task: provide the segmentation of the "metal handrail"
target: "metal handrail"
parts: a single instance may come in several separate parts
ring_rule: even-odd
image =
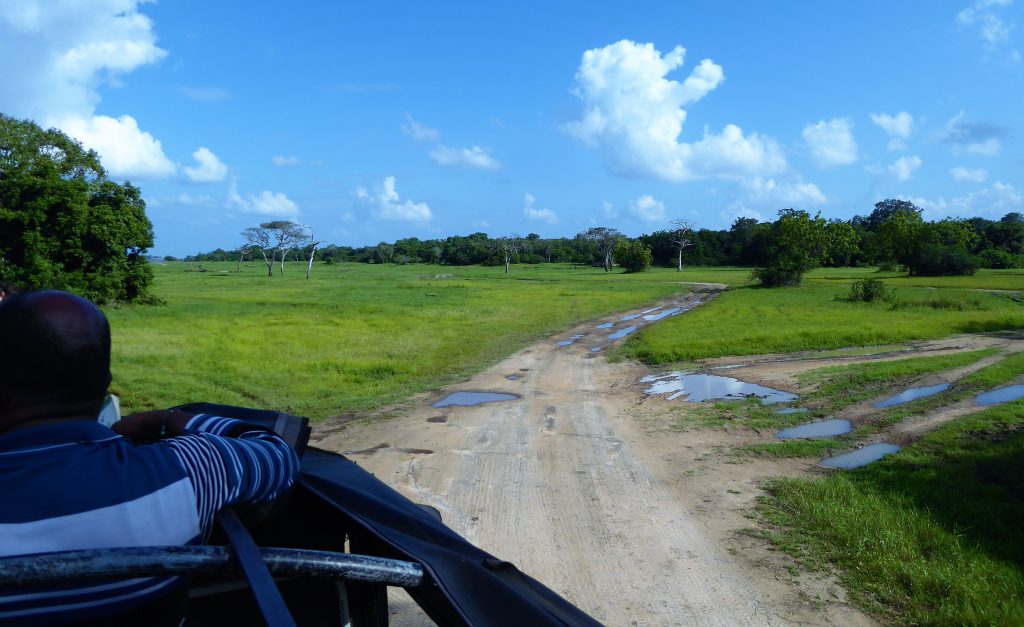
[[[0,558],[0,588],[67,582],[86,579],[199,574],[228,574],[241,572],[237,559],[226,546],[161,546],[82,550]],[[314,577],[373,583],[408,588],[420,585],[423,579],[423,567],[416,563],[364,555],[288,548],[260,548],[261,556],[271,573],[277,576]]]

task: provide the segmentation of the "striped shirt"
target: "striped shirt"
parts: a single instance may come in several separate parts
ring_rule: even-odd
[[[237,420],[199,414],[190,420],[183,436],[138,446],[98,423],[79,421],[48,424],[15,431],[0,437],[0,557],[80,549],[199,544],[209,532],[215,515],[222,506],[270,501],[292,485],[300,465],[294,451],[275,434]],[[80,585],[0,591],[0,623],[45,624],[102,617],[134,609],[166,594],[179,580],[173,577],[94,582]]]

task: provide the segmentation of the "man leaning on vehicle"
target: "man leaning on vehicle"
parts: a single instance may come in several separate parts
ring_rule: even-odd
[[[0,557],[81,549],[200,544],[209,533],[215,514],[222,506],[270,501],[292,485],[299,469],[295,452],[275,434],[246,422],[209,415],[166,410],[129,415],[109,429],[95,421],[110,382],[110,328],[104,316],[92,303],[63,291],[41,291],[17,295],[0,302]],[[185,591],[179,577],[157,577],[0,591],[0,624],[55,624],[93,621],[106,625],[119,617],[146,624],[177,623]]]

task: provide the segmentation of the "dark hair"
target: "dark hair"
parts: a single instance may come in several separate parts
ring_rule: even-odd
[[[101,401],[110,383],[110,330],[106,318],[92,303],[66,292],[47,291],[21,294],[0,302],[0,391],[31,401],[62,402],[71,403]]]

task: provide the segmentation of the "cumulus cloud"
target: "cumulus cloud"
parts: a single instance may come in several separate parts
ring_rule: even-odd
[[[227,205],[241,212],[279,218],[293,218],[299,215],[299,207],[283,193],[275,193],[268,190],[264,190],[256,194],[249,194],[244,197],[238,193],[237,181],[232,180],[229,184]]]
[[[83,143],[87,147],[95,150],[100,154],[103,167],[114,176],[136,178],[159,178],[174,175],[177,166],[164,155],[161,142],[147,132],[141,130],[133,117],[126,115],[116,119],[108,116],[67,117],[50,123],[60,128]]]
[[[534,207],[535,201],[535,197],[529,193],[524,194],[523,209],[523,214],[526,219],[530,221],[545,222],[552,224],[556,224],[559,220],[556,214],[552,210],[545,208],[538,209]]]
[[[656,200],[652,195],[644,195],[639,197],[634,201],[629,204],[629,210],[632,216],[637,219],[643,221],[652,222],[663,221],[665,218],[665,206],[663,202]]]
[[[204,147],[200,147],[192,155],[197,163],[197,167],[186,166],[184,169],[187,176],[192,182],[202,183],[219,182],[225,180],[228,170],[227,166],[211,151]]]
[[[405,113],[406,122],[401,127],[402,132],[408,136],[418,141],[436,141],[440,139],[440,131],[426,126],[414,120],[410,113]]]
[[[697,102],[724,82],[724,70],[709,59],[702,60],[682,83],[665,77],[683,65],[686,51],[679,45],[663,56],[653,45],[623,40],[610,45],[586,51],[576,72],[574,93],[584,103],[582,118],[565,125],[566,132],[600,152],[607,167],[618,175],[678,182],[707,177],[735,177],[773,173],[786,169],[786,163],[778,144],[771,138],[756,134],[746,135],[737,125],[729,124],[718,135],[705,128],[701,139],[690,143],[678,140],[688,111],[682,107]]]
[[[274,155],[271,160],[272,164],[279,167],[296,166],[301,163],[300,159],[296,156]]]
[[[914,121],[913,116],[907,112],[901,111],[895,115],[870,113],[871,120],[891,137],[888,146],[889,150],[906,150],[907,146],[904,140],[910,136],[913,131]]]
[[[955,181],[984,182],[987,178],[988,172],[984,169],[970,169],[962,166],[958,166],[950,169],[950,174]]]
[[[923,163],[919,157],[915,156],[910,156],[898,159],[890,165],[888,169],[890,173],[894,174],[899,181],[905,181],[909,179],[915,171],[919,169]]]
[[[1000,11],[1013,4],[1013,0],[976,0],[971,6],[960,11],[956,17],[956,22],[963,27],[976,29],[986,51],[991,52],[1004,51],[1011,60],[1016,61],[1020,60],[1020,52],[1013,46],[1011,35],[1015,25],[1004,20]]]
[[[815,184],[800,181],[784,182],[757,177],[743,183],[745,201],[763,206],[768,206],[776,208],[804,208],[825,203],[828,199]]]
[[[122,177],[165,177],[175,173],[175,166],[164,154],[160,142],[149,133],[141,130],[136,120],[127,114],[117,118],[95,115],[101,85],[116,84],[118,76],[161,60],[168,53],[158,47],[149,17],[137,12],[137,0],[99,0],[87,3],[73,2],[52,3],[41,0],[27,0],[15,3],[6,2],[0,14],[0,102],[0,110],[17,117],[32,118],[44,125],[60,128],[100,154],[104,165],[112,175]]]
[[[379,219],[397,221],[426,222],[432,219],[432,212],[426,203],[419,203],[409,200],[402,200],[396,190],[396,180],[394,176],[388,176],[373,193],[362,187],[358,187],[355,192],[355,196],[360,202],[369,205],[374,216]]]
[[[462,167],[471,169],[494,170],[501,168],[500,162],[489,155],[486,150],[478,146],[473,146],[469,148],[453,148],[443,145],[438,145],[429,153],[432,160],[439,165]]]
[[[613,204],[606,200],[602,201],[602,209],[601,213],[603,218],[610,219],[617,218],[618,214],[613,205]]]
[[[954,153],[964,152],[984,156],[998,156],[1002,148],[1002,140],[1009,136],[1009,131],[1002,127],[983,121],[975,122],[967,121],[965,111],[961,111],[955,116],[948,120],[944,128],[939,134],[939,139],[951,147]]]
[[[845,118],[835,118],[827,121],[822,120],[815,124],[808,125],[803,129],[802,136],[807,147],[816,165],[821,168],[826,168],[850,164],[856,161],[858,157],[858,149],[852,133],[852,121]]]
[[[936,219],[949,216],[984,216],[994,219],[1002,216],[1012,211],[1019,211],[1024,202],[1024,193],[1016,189],[1013,185],[995,181],[991,187],[947,200],[943,197],[933,200],[922,198],[909,198],[913,202],[923,208],[931,219]]]

